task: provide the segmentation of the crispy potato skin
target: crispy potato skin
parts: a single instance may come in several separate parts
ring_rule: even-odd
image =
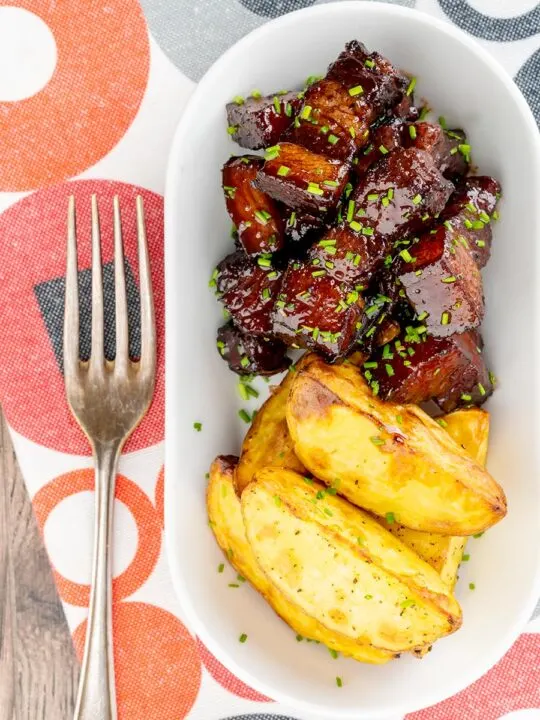
[[[323,485],[315,481],[307,484],[299,474],[282,468],[265,468],[257,473],[255,481],[244,490],[241,501],[246,534],[257,561],[269,580],[285,598],[296,603],[304,613],[317,619],[330,633],[339,632],[356,641],[394,652],[406,651],[427,644],[456,630],[461,625],[461,611],[454,597],[435,570],[389,533],[372,517],[340,497],[326,492]]]
[[[220,456],[212,463],[207,491],[207,504],[208,514],[212,529],[219,545],[227,555],[234,568],[246,578],[265,599],[279,616],[296,632],[305,637],[319,641],[335,651],[352,657],[358,661],[375,664],[384,664],[394,657],[396,653],[361,644],[338,632],[331,632],[314,618],[306,614],[299,606],[288,600],[275,588],[261,569],[246,538],[242,516],[240,500],[235,492],[234,480],[237,458],[230,456]]]
[[[303,474],[307,471],[294,452],[294,445],[288,429],[285,413],[288,396],[293,379],[294,373],[290,371],[259,410],[243,442],[240,459],[235,475],[235,483],[237,491],[240,495],[243,490],[253,479],[256,472],[266,466],[282,466]]]
[[[310,472],[328,484],[340,480],[340,492],[353,503],[382,516],[392,513],[397,522],[415,530],[450,535],[468,536],[486,530],[506,515],[506,500],[502,488],[433,420],[417,407],[383,402],[374,396],[357,369],[350,365],[328,366],[318,358],[312,358],[295,377],[290,393],[287,408],[287,421],[297,455]]]

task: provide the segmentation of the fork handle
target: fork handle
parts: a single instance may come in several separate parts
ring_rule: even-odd
[[[87,626],[85,648],[81,670],[74,720],[117,720],[112,635],[112,541],[112,526],[116,471],[121,447],[119,443],[94,446],[95,468],[95,530],[91,593]]]

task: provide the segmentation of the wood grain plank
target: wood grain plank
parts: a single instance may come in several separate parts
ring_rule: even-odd
[[[46,552],[33,513],[31,504],[15,458],[5,422],[0,416],[0,523],[5,531],[0,533],[0,559],[3,550],[9,554],[7,580],[12,579],[12,586],[4,593],[0,584],[0,599],[7,599],[7,609],[11,619],[3,636],[2,650],[0,654],[0,704],[3,720],[67,720],[72,717],[76,694],[79,669],[61,604],[54,583]],[[10,676],[14,699],[14,709],[10,715],[4,715],[3,691],[8,698]],[[11,651],[14,666],[9,669],[9,662],[2,663]]]

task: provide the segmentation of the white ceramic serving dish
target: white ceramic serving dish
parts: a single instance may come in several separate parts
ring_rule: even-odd
[[[458,29],[415,11],[380,3],[348,2],[315,6],[280,18],[256,30],[223,55],[200,82],[182,119],[171,152],[166,201],[167,372],[165,517],[170,567],[176,590],[195,632],[222,663],[249,685],[306,713],[369,720],[399,715],[443,700],[477,679],[505,653],[531,614],[540,591],[539,362],[540,153],[538,132],[525,101],[510,79],[485,50]],[[250,587],[230,588],[234,572],[217,573],[222,557],[206,521],[204,476],[216,454],[238,453],[246,427],[236,414],[241,404],[236,389],[236,380],[215,351],[215,331],[222,321],[221,309],[207,286],[214,265],[233,248],[220,183],[220,167],[230,154],[243,152],[226,135],[225,102],[256,87],[265,92],[299,86],[308,75],[323,72],[349,39],[360,39],[418,77],[417,97],[423,97],[454,126],[467,128],[477,167],[501,180],[504,192],[491,261],[485,272],[487,315],[483,331],[489,360],[501,383],[488,405],[493,420],[488,467],[507,492],[509,511],[507,518],[482,538],[469,540],[470,561],[463,566],[457,592],[465,614],[462,630],[440,642],[422,662],[406,656],[383,667],[363,665],[345,658],[334,660],[322,646],[297,642],[294,634]],[[194,421],[203,423],[202,432],[194,432]],[[239,634],[247,633],[249,642],[240,644]],[[336,687],[336,675],[343,677],[343,688]]]

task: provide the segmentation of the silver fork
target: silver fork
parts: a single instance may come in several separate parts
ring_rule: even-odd
[[[111,596],[111,538],[115,481],[118,460],[124,443],[147,411],[154,391],[156,356],[156,336],[153,300],[142,197],[136,199],[141,309],[141,352],[139,361],[133,362],[129,356],[129,335],[123,248],[119,202],[116,196],[113,203],[114,223],[116,332],[116,356],[113,362],[104,358],[103,288],[99,216],[97,198],[92,195],[92,300],[91,355],[87,362],[79,359],[79,311],[75,200],[72,195],[69,200],[66,287],[64,327],[64,372],[67,399],[73,414],[88,438],[93,450],[95,470],[95,532],[91,590],[85,649],[81,671],[74,720],[117,720],[112,643]]]

